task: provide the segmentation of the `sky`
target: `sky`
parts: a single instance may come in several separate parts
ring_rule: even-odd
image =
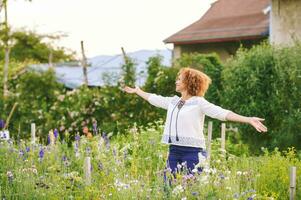
[[[131,52],[146,49],[154,50],[159,49],[173,49],[172,44],[164,44],[163,40],[196,21],[209,9],[211,4],[215,0],[111,0],[32,0],[32,2],[28,2],[24,0],[9,0],[8,10],[9,24],[15,29],[22,28],[35,31],[41,34],[55,34],[62,33],[68,35],[60,40],[54,42],[54,45],[65,47],[77,52],[80,56],[80,41],[83,40],[85,45],[85,50],[87,57],[93,57],[99,55],[113,55],[121,53],[121,46],[127,52]]]

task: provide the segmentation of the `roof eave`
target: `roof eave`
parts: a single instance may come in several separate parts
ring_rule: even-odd
[[[263,39],[269,36],[267,35],[269,34],[261,34],[259,35],[251,35],[237,36],[229,37],[211,38],[204,38],[188,40],[187,39],[181,40],[171,40],[167,39],[163,41],[166,45],[168,43],[179,44],[190,44],[203,43],[207,43],[224,42],[238,41],[245,40]]]

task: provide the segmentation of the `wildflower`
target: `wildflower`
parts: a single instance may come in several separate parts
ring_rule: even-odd
[[[99,160],[98,165],[98,170],[101,170],[99,171],[103,170],[103,165]]]
[[[42,147],[39,152],[39,157],[40,161],[43,159],[44,155],[44,149]]]
[[[110,148],[110,144],[109,139],[106,133],[104,131],[102,134],[102,138],[103,138],[106,145],[106,148],[109,149]]]
[[[25,151],[21,150],[19,152],[19,157],[23,157],[24,156],[24,152]]]
[[[30,151],[30,147],[26,147],[26,152],[28,153]]]
[[[93,123],[93,134],[96,135],[97,135],[98,131],[97,130],[97,122],[94,118]]]
[[[90,147],[86,147],[86,152],[87,156],[89,156],[91,152],[91,148]]]
[[[225,176],[222,174],[219,175],[220,179],[225,179]]]
[[[56,140],[58,136],[58,131],[55,127],[53,134],[54,132],[54,136]]]
[[[62,133],[65,129],[65,128],[62,124],[62,126],[60,126],[60,130]]]
[[[195,196],[199,196],[199,193],[197,192],[192,192],[192,195]]]
[[[237,193],[235,193],[233,196],[234,199],[237,199],[241,196]]]
[[[12,184],[13,178],[13,173],[11,171],[7,171],[7,176],[10,184],[11,182]]]
[[[50,136],[48,134],[47,139],[47,145],[49,145],[51,141],[50,140]]]
[[[0,119],[0,129],[3,129],[5,126],[5,121],[2,119]]]
[[[127,149],[125,149],[123,153],[124,153],[124,160],[126,160],[128,153]]]
[[[81,135],[77,134],[75,136],[75,141],[79,141],[80,140],[80,136]]]
[[[231,190],[231,187],[228,187],[227,185],[226,190]]]
[[[242,172],[241,171],[237,171],[237,175],[240,176],[242,175]]]
[[[77,140],[74,144],[75,148],[74,146],[75,154],[76,155],[74,156],[79,157],[80,153],[79,155],[79,143]]]
[[[187,197],[183,197],[183,198],[180,199],[182,200],[187,200]]]
[[[183,189],[182,185],[179,185],[175,187],[172,192],[173,194],[177,195],[183,192],[184,192],[184,187]]]

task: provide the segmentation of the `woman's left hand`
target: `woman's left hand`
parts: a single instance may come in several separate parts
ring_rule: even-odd
[[[267,127],[261,122],[264,121],[264,119],[256,117],[250,117],[249,120],[249,124],[253,126],[258,132],[267,132]]]

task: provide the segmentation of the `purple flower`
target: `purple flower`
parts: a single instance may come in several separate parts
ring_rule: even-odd
[[[5,121],[2,119],[0,119],[0,129],[3,129],[5,126]]]
[[[192,192],[193,197],[194,196],[198,196],[200,194],[197,192]]]
[[[67,157],[65,155],[62,157],[62,161],[67,161]]]
[[[104,139],[107,149],[111,148],[110,147],[110,145],[109,138],[108,138],[106,133],[104,131],[102,134],[102,138]]]
[[[68,160],[67,156],[64,155],[62,158],[63,164],[67,167],[71,164]]]
[[[58,135],[58,131],[55,127],[54,131],[54,135],[57,140]]]
[[[30,147],[26,147],[26,152],[29,152],[30,151]]]
[[[24,152],[25,151],[21,150],[19,152],[19,157],[23,157],[24,156]]]
[[[86,154],[89,155],[90,155],[91,151],[91,148],[90,147],[86,147]]]
[[[126,160],[128,153],[127,149],[125,149],[124,152],[124,160]]]
[[[80,135],[78,134],[75,135],[75,140],[78,141],[80,140]]]
[[[98,164],[98,168],[100,171],[103,170],[103,165],[99,160]]]
[[[42,159],[43,159],[44,155],[44,149],[42,147],[39,152],[39,158]]]
[[[218,176],[222,179],[225,179],[225,176],[222,174],[221,174]]]
[[[96,135],[97,135],[98,131],[97,130],[97,123],[96,119],[93,123],[93,134]]]
[[[48,134],[47,141],[47,145],[51,144],[50,143],[50,136]]]
[[[237,193],[236,192],[233,196],[233,198],[237,198],[236,199],[240,197],[241,196]]]

